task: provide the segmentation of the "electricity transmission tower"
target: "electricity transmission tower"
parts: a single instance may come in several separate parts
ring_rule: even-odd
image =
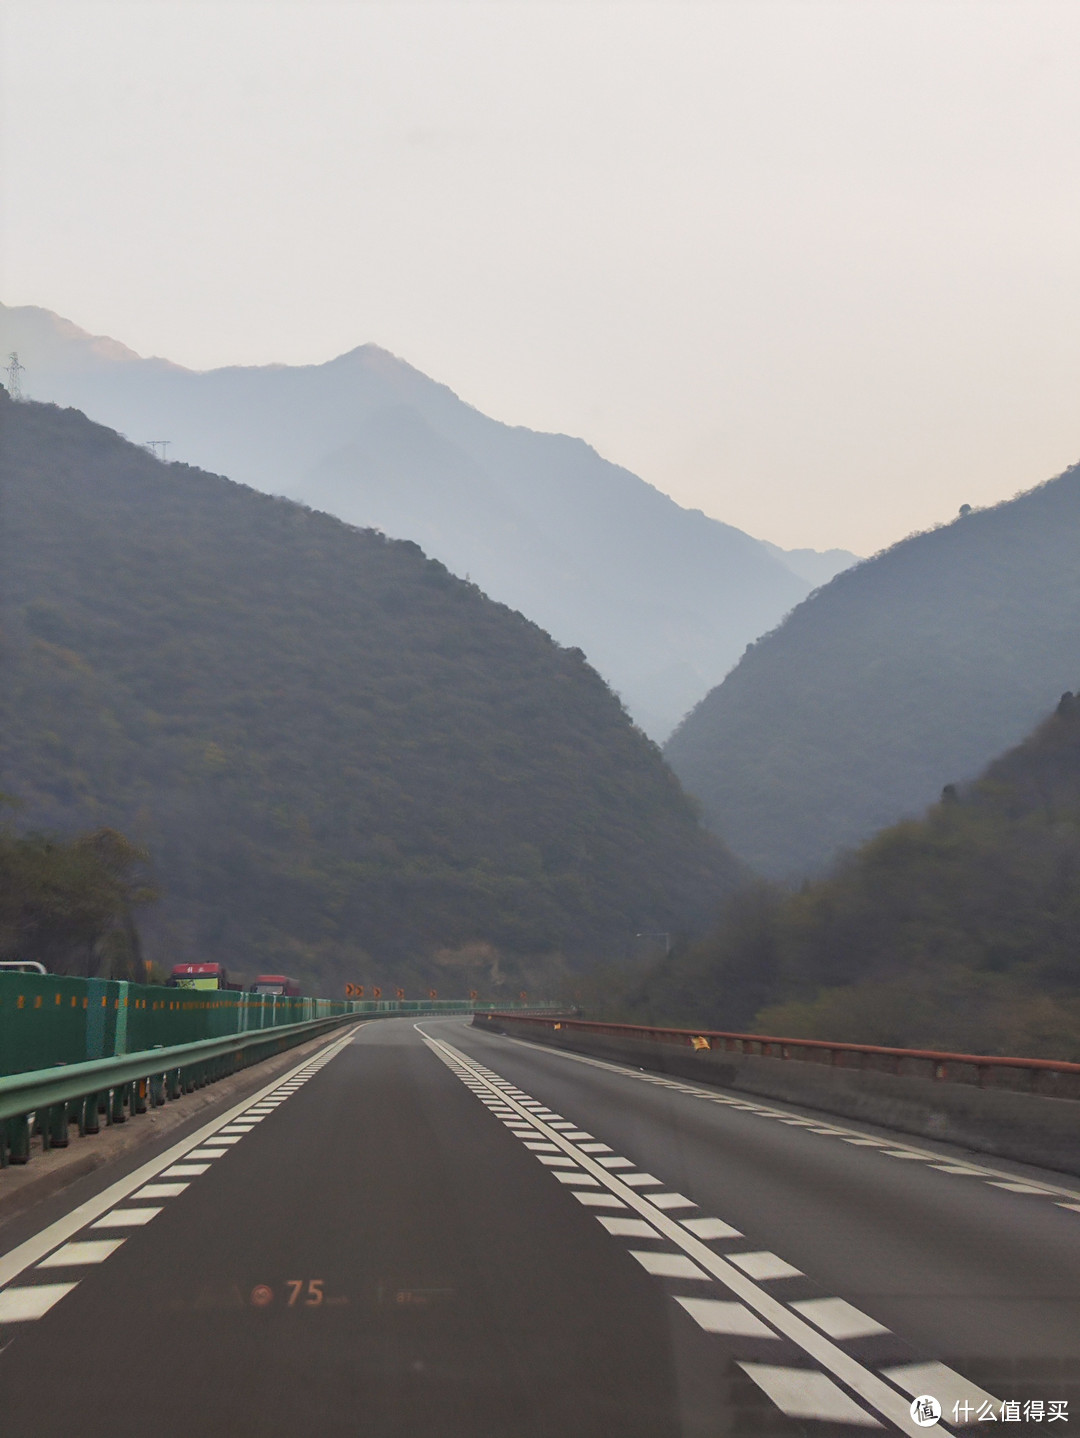
[[[150,449],[161,462],[165,464],[167,457],[167,449],[172,441],[165,439],[152,439],[145,442],[147,448]]]
[[[25,372],[25,368],[19,361],[17,353],[13,351],[9,355],[5,372],[6,376],[6,387],[10,397],[14,400],[22,399],[21,375]]]

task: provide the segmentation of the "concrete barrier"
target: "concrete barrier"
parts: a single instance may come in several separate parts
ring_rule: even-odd
[[[599,1032],[565,1023],[561,1026],[503,1015],[475,1015],[473,1025],[552,1046],[761,1097],[791,1102],[834,1115],[881,1125],[905,1133],[952,1142],[984,1153],[1013,1159],[1080,1176],[1080,1100],[885,1072],[690,1046],[657,1039]]]

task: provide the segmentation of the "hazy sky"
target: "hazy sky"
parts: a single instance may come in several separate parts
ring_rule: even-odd
[[[734,0],[593,3],[223,0],[3,0],[0,299],[50,307],[88,329],[190,365],[320,361],[368,340],[386,346],[498,419],[577,434],[679,499],[781,544],[874,550],[907,532],[1039,482],[1080,457],[1080,1]]]

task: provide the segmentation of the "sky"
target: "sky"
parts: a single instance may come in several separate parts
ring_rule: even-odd
[[[864,555],[973,506],[1006,498],[1080,460],[1080,3],[1036,0],[397,0],[0,0],[0,300],[48,307],[89,330],[199,369],[232,363],[316,363],[368,341],[389,349],[499,420],[578,435],[681,502],[787,547],[846,547]]]

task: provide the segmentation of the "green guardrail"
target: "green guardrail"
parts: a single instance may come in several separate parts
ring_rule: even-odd
[[[77,1123],[80,1134],[99,1133],[103,1116],[107,1125],[121,1122],[341,1024],[364,1018],[486,1011],[497,1005],[469,1000],[337,1000],[260,995],[228,990],[199,990],[35,973],[0,972],[0,1167],[29,1160],[33,1136],[40,1136],[43,1149],[68,1146],[70,1125]],[[502,1004],[500,1010],[528,1006]]]

